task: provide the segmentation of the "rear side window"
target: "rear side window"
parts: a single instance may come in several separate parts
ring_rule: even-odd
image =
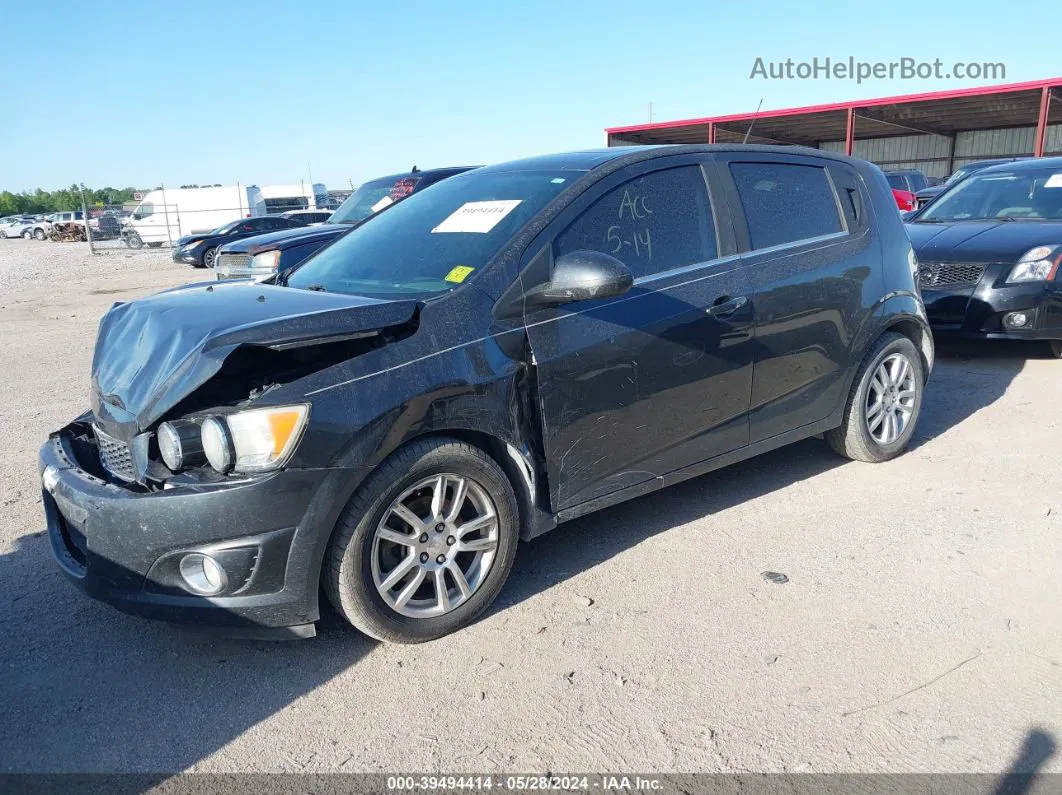
[[[823,167],[780,163],[732,163],[730,167],[747,222],[752,249],[760,249],[840,232],[843,228],[834,192]]]
[[[650,173],[613,188],[597,200],[555,240],[555,252],[557,256],[579,250],[591,250],[611,254],[626,264],[636,278],[717,258],[717,244],[712,213],[702,172],[698,166],[684,166]]]

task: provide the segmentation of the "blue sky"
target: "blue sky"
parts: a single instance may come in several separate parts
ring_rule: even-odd
[[[236,1],[57,1],[46,4],[1,2],[0,27],[6,88],[0,118],[0,189],[58,188],[76,181],[96,186],[242,182],[264,184],[312,179],[335,188],[407,168],[494,162],[536,153],[601,146],[606,126],[644,122],[651,102],[655,121],[753,110],[762,96],[765,109],[985,84],[985,80],[762,81],[748,78],[757,57],[773,61],[855,57],[863,61],[924,60],[1005,62],[1007,83],[1062,74],[1054,39],[1035,33],[1059,29],[1062,7],[1056,2],[1023,1],[1009,28],[998,2],[933,3],[773,2],[716,4],[678,0],[587,2],[480,2]]]

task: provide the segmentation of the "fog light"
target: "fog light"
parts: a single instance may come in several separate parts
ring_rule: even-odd
[[[1006,325],[1013,328],[1020,328],[1025,326],[1028,324],[1029,318],[1025,312],[1013,312],[1006,315],[1004,319],[1005,326]]]
[[[227,587],[228,579],[225,569],[213,557],[200,553],[189,553],[181,559],[179,567],[180,573],[188,589],[194,593],[205,596],[212,596],[220,593]]]

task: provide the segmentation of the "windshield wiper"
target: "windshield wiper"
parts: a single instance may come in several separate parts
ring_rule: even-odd
[[[312,291],[326,292],[328,291],[326,287],[320,284],[312,284],[304,288],[304,289]]]

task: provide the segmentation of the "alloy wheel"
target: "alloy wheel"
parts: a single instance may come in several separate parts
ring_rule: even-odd
[[[864,415],[868,431],[877,444],[888,445],[894,443],[905,431],[913,416],[918,387],[915,381],[914,369],[906,356],[901,353],[893,353],[884,359],[875,370],[869,384],[864,411]]]
[[[499,521],[495,503],[484,487],[471,478],[445,472],[420,481],[400,494],[385,511],[372,539],[371,572],[377,591],[387,605],[400,614],[412,618],[430,618],[450,613],[468,600],[482,585],[495,560],[499,542]]]

